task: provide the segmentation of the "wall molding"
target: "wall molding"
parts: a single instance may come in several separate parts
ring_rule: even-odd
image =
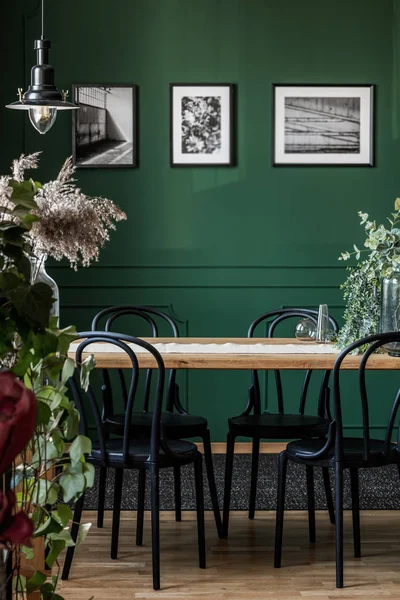
[[[156,269],[160,270],[173,269],[187,269],[191,270],[196,269],[231,269],[235,270],[244,269],[271,269],[294,270],[311,270],[316,269],[327,270],[346,270],[346,267],[339,265],[139,265],[141,264],[133,265],[110,264],[108,265],[92,264],[89,269]],[[53,269],[64,269],[70,271],[71,267],[68,265],[52,264],[50,268]]]
[[[62,267],[50,267],[50,271],[58,283],[59,287],[65,290],[80,290],[147,289],[151,290],[162,289],[205,289],[288,290],[321,290],[321,294],[339,293],[340,284],[345,280],[345,272],[340,268],[313,267],[309,268],[299,267],[232,267],[220,266],[206,267],[197,265],[196,267],[187,266],[149,267],[119,266],[107,267],[90,267],[90,270],[82,269],[76,272]]]
[[[157,285],[125,284],[112,285],[104,284],[92,284],[60,284],[57,286],[61,289],[181,289],[251,289],[272,289],[276,288],[283,289],[329,289],[338,290],[338,285],[287,285],[283,284],[269,285],[265,284],[261,285],[250,285],[246,284],[240,285],[223,285],[219,284],[213,285],[190,285],[182,283],[183,284],[171,285],[161,284]]]

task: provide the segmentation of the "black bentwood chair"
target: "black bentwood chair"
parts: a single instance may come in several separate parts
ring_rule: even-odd
[[[248,405],[241,415],[228,419],[229,429],[227,439],[224,504],[223,511],[223,534],[225,538],[228,534],[230,502],[235,439],[239,436],[249,437],[253,439],[250,495],[249,502],[249,519],[253,519],[255,514],[256,493],[260,445],[260,439],[324,438],[327,434],[329,421],[326,417],[325,410],[326,402],[329,395],[329,381],[330,371],[325,371],[321,386],[318,405],[318,414],[314,415],[305,414],[305,405],[312,372],[307,370],[305,377],[301,394],[298,414],[287,414],[284,410],[282,379],[279,370],[274,370],[277,394],[278,413],[261,412],[261,398],[258,371],[252,370],[252,384],[249,389]],[[267,327],[267,338],[273,338],[277,325],[289,319],[309,318],[317,323],[318,312],[310,309],[291,308],[293,309],[278,309],[264,313],[251,324],[248,333],[249,338],[254,337],[255,329],[261,324]],[[311,466],[307,471],[307,482],[310,542],[315,542],[315,511],[313,470]],[[328,468],[323,468],[323,477],[330,519],[333,524],[335,520]],[[329,317],[330,323],[335,332],[338,331],[338,325],[333,318]]]
[[[139,470],[139,482],[143,481],[146,471],[150,471],[153,574],[153,589],[160,590],[159,493],[159,472],[161,468],[172,468],[194,463],[196,492],[199,562],[200,569],[206,567],[202,467],[202,456],[195,445],[186,441],[168,439],[162,420],[162,404],[165,374],[164,364],[161,356],[153,346],[143,340],[123,334],[96,332],[83,332],[78,335],[86,340],[81,342],[76,352],[77,365],[81,364],[83,351],[91,351],[87,347],[96,342],[113,344],[128,355],[131,365],[130,376],[117,384],[127,390],[127,402],[124,417],[124,427],[123,436],[114,438],[110,436],[111,431],[106,420],[102,419],[102,413],[107,415],[107,405],[104,401],[104,394],[95,394],[93,383],[89,387],[86,402],[82,401],[78,387],[72,377],[70,383],[76,405],[81,415],[81,434],[88,434],[89,413],[95,424],[96,436],[90,455],[85,459],[97,468],[111,467],[115,469],[115,481],[112,532],[111,559],[117,559],[121,500],[124,469],[135,469]],[[154,401],[150,437],[142,438],[132,436],[131,422],[135,396],[138,388],[140,370],[135,352],[129,344],[135,344],[152,354],[157,364]],[[84,500],[83,495],[76,503],[71,534],[75,542],[77,538]],[[68,579],[75,547],[68,547],[61,579]],[[142,538],[143,526],[143,511],[138,512],[137,535]]]
[[[398,390],[390,412],[384,440],[372,439],[370,430],[368,400],[365,370],[369,359],[373,352],[385,344],[392,342],[400,342],[400,332],[378,334],[366,337],[348,346],[336,359],[333,372],[334,417],[329,426],[329,433],[327,439],[299,440],[291,442],[287,445],[287,449],[280,454],[279,465],[278,493],[275,550],[275,567],[280,568],[281,561],[286,474],[288,460],[305,465],[307,469],[317,466],[325,468],[331,467],[335,470],[336,490],[335,512],[336,516],[336,587],[343,588],[343,469],[350,469],[354,546],[354,557],[361,557],[358,469],[363,468],[371,468],[397,464],[400,473],[400,453],[397,446],[391,442],[400,400],[400,389]],[[342,408],[340,383],[341,367],[344,360],[353,350],[369,344],[369,347],[361,358],[358,372],[359,394],[362,417],[362,437],[358,438],[343,437]],[[400,429],[398,429],[397,443],[400,443]],[[352,393],[351,400],[352,404],[357,401]]]
[[[179,387],[176,381],[176,370],[170,370],[167,397],[166,410],[161,417],[169,439],[183,439],[200,437],[203,442],[205,462],[214,516],[219,537],[222,537],[222,526],[217,494],[213,464],[210,433],[206,417],[189,414],[181,404],[179,394]],[[155,308],[135,305],[125,305],[106,308],[96,315],[92,323],[92,330],[97,330],[101,321],[107,317],[104,330],[110,331],[116,320],[126,316],[138,317],[145,321],[150,326],[152,337],[159,337],[159,331],[156,320],[167,323],[171,330],[174,337],[179,337],[178,327],[173,319],[165,313]],[[143,408],[142,412],[132,412],[131,430],[133,435],[149,435],[152,422],[152,413],[149,406],[149,393],[151,384],[152,370],[147,370]],[[112,398],[109,398],[109,408],[106,420],[109,427],[113,434],[120,435],[123,431],[124,415],[114,413]],[[176,521],[181,521],[181,477],[180,464],[175,464],[174,471],[175,512]],[[102,527],[104,511],[107,469],[103,468],[100,473],[99,499],[98,510],[98,527]],[[146,472],[140,482],[138,504],[139,510],[143,510],[145,489],[145,480]],[[137,543],[141,546],[142,540],[138,538]],[[105,382],[105,393],[109,382]],[[124,396],[124,402],[126,406],[126,390]]]

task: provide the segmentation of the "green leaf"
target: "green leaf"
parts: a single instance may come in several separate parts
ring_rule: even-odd
[[[26,585],[26,589],[27,595],[31,594],[34,590],[38,589],[46,580],[47,578],[45,574],[39,571],[36,571],[32,576],[31,578],[27,580]]]
[[[65,544],[66,547],[71,547],[75,545],[73,541],[70,533],[68,528],[63,528],[60,532],[56,533],[52,533],[47,536],[49,540],[63,540]]]
[[[38,207],[34,199],[37,190],[35,184],[30,180],[20,182],[13,180],[8,183],[13,190],[10,198],[12,202],[16,205],[20,205],[25,207],[30,212]]]
[[[48,330],[44,332],[40,332],[36,333],[33,337],[33,347],[36,355],[42,358],[46,358],[48,355],[56,353],[58,348],[58,341],[57,337],[53,333]]]
[[[91,523],[87,523],[85,524],[80,524],[78,535],[77,539],[76,546],[79,546],[85,539],[92,525]]]
[[[25,556],[27,560],[32,560],[34,557],[35,556],[33,548],[31,547],[26,546],[22,545],[21,548],[21,550]]]
[[[73,376],[75,368],[75,364],[74,360],[70,358],[66,358],[62,371],[62,373],[61,380],[63,384],[67,383],[69,379]]]
[[[16,259],[15,264],[15,265],[18,270],[18,272],[22,274],[25,278],[27,282],[30,282],[31,269],[31,265],[29,259],[24,253],[21,257]]]
[[[82,470],[85,477],[86,483],[86,487],[89,488],[93,487],[94,483],[95,474],[95,470],[94,466],[90,463],[86,462],[82,464]]]
[[[59,356],[56,354],[51,354],[46,357],[45,360],[42,376],[48,379],[53,389],[57,386],[64,362],[64,358]]]
[[[92,444],[90,439],[82,435],[78,435],[72,443],[70,447],[69,452],[71,459],[72,463],[76,463],[79,462],[84,454],[90,454],[92,448]]]
[[[40,400],[38,400],[37,405],[37,417],[36,422],[37,426],[44,425],[48,424],[50,420],[52,414],[49,405],[44,402]]]
[[[16,227],[16,223],[12,220],[4,220],[0,222],[0,231],[2,231],[4,232],[10,229],[15,229]]]
[[[66,546],[65,540],[59,539],[52,539],[50,546],[50,550],[46,556],[46,564],[51,568],[52,568],[58,557],[63,550]],[[52,598],[55,596],[51,596]]]
[[[63,527],[58,521],[51,517],[49,517],[36,529],[33,536],[34,538],[43,536],[47,536],[51,533],[57,533],[61,531]]]
[[[20,226],[15,225],[11,226],[6,226],[9,224],[3,224],[1,228],[3,232],[4,241],[8,244],[21,248],[25,245],[26,241],[24,237],[26,234],[26,229]]]
[[[75,326],[72,326],[59,330],[55,333],[58,337],[59,342],[58,349],[61,355],[67,355],[68,350],[70,345],[74,340],[78,338],[77,332]]]
[[[23,251],[21,247],[14,245],[3,240],[3,246],[2,250],[3,254],[12,260],[15,261],[19,260],[22,256],[23,255]],[[1,227],[0,225],[0,229],[1,231]]]
[[[0,287],[2,291],[2,294],[6,295],[10,291],[21,286],[22,281],[20,277],[14,273],[5,271],[0,276]]]
[[[51,404],[51,410],[54,411],[60,406],[62,401],[64,397],[65,396],[57,391],[54,391]]]
[[[49,319],[49,314],[53,303],[52,292],[51,288],[44,283],[39,282],[21,291],[15,289],[9,296],[19,314],[24,317],[43,328],[47,327]]]
[[[19,575],[19,577],[14,577],[13,580],[13,590],[17,592],[22,595],[22,599],[23,598],[25,597],[26,583],[26,577],[22,575]]]
[[[23,347],[20,351],[18,355],[18,360],[15,366],[13,367],[12,372],[18,377],[23,377],[28,370],[31,364],[34,357],[32,350],[27,344],[26,346],[26,351]]]
[[[36,395],[37,397],[44,401],[48,401],[49,405],[55,392],[55,388],[53,386],[49,385],[42,385],[35,389]]]
[[[80,375],[80,384],[82,388],[86,391],[88,390],[90,381],[90,372],[94,369],[96,365],[94,355],[91,354],[84,360],[81,366]]]
[[[37,469],[41,460],[43,462],[50,462],[63,456],[65,449],[65,442],[54,432],[49,439],[45,439],[42,437],[39,442],[38,447],[32,458],[32,463]]]
[[[64,600],[64,598],[60,596],[61,595],[55,593],[55,586],[49,582],[47,582],[40,588],[41,600]],[[93,596],[92,598],[89,600],[93,600]]]
[[[78,434],[79,428],[80,416],[78,411],[74,408],[73,408],[67,418],[65,423],[64,430],[66,440],[70,440]]]
[[[49,320],[49,324],[48,329],[52,330],[51,331],[57,335],[58,335],[58,320],[59,320],[57,316],[51,316]]]
[[[33,498],[35,503],[42,505],[48,504],[52,505],[56,503],[58,497],[59,487],[60,487],[57,483],[49,481],[45,479],[39,479],[35,487]]]
[[[81,468],[81,472],[77,471],[76,467],[82,464],[78,463],[75,467],[75,469],[71,466],[66,469],[63,474],[60,478],[59,482],[63,492],[63,498],[66,503],[76,496],[82,494],[85,489],[86,481]]]
[[[58,504],[55,511],[52,511],[52,514],[55,519],[64,527],[67,525],[70,520],[72,520],[73,514],[71,509],[68,505],[64,504]]]

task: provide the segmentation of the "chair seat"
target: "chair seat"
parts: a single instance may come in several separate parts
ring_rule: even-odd
[[[188,438],[197,436],[201,436],[204,431],[208,426],[207,420],[203,417],[189,414],[185,414],[166,412],[162,414],[162,421],[167,430],[168,437],[174,439]],[[132,414],[132,425],[131,429],[132,435],[139,435],[143,433],[148,436],[151,430],[153,416],[153,412],[140,412]],[[122,434],[124,425],[125,415],[123,414],[113,415],[107,419],[107,423],[111,432],[115,434]]]
[[[292,439],[298,437],[304,437],[312,435],[317,436],[325,436],[328,430],[328,421],[322,417],[310,415],[290,414],[276,414],[264,413],[260,415],[242,415],[228,419],[229,428],[234,431],[238,435],[243,435],[249,437],[254,437],[274,439]]]
[[[132,440],[129,446],[129,460],[133,463],[142,463],[148,461],[150,454],[150,439]],[[176,452],[182,455],[182,464],[194,461],[197,456],[198,452],[197,446],[193,443],[180,440],[168,440],[168,444],[172,451]],[[109,466],[122,467],[123,461],[122,438],[109,440],[106,443]],[[88,458],[89,462],[98,463],[103,462],[98,442],[94,441],[92,445],[92,450],[91,454]],[[160,447],[160,466],[170,466],[171,462],[171,458],[163,452]],[[176,459],[173,463],[176,464]]]
[[[363,462],[364,443],[363,438],[343,438],[344,460],[350,463],[359,463]],[[319,439],[313,439],[311,440],[298,440],[290,442],[287,446],[287,450],[289,457],[295,458],[298,452],[309,454],[316,452],[322,449],[326,441]],[[384,444],[383,440],[370,439],[370,451],[371,457],[377,461],[383,460]],[[390,456],[395,457],[397,453],[396,446],[391,444]],[[333,447],[327,456],[327,460],[333,459]]]

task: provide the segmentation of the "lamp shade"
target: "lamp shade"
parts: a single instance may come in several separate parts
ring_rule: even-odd
[[[19,100],[5,106],[10,109],[19,110],[29,110],[29,114],[31,122],[40,133],[46,133],[55,122],[56,116],[58,110],[71,110],[78,109],[79,106],[66,100],[68,92],[61,92],[56,88],[54,80],[54,68],[49,63],[50,40],[41,39],[34,42],[34,48],[37,54],[37,63],[31,70],[31,84],[26,92],[22,94],[22,89],[18,90],[19,96]]]

